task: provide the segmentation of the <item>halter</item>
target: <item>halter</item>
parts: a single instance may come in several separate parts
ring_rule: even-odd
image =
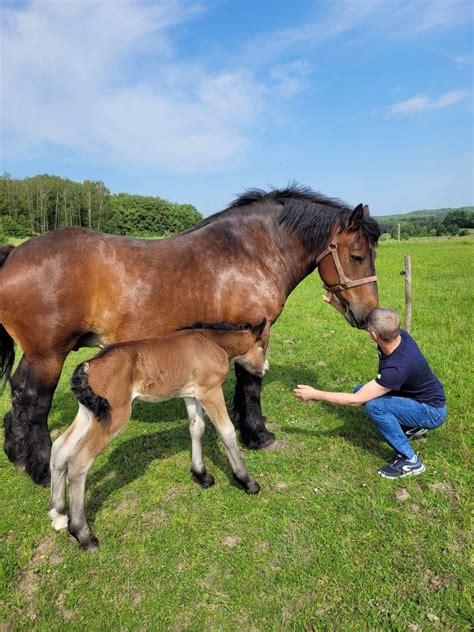
[[[323,280],[323,285],[326,290],[333,293],[342,291],[365,284],[375,282],[377,281],[377,276],[364,277],[360,279],[354,280],[349,279],[345,274],[338,254],[336,239],[330,243],[328,247],[324,249],[316,259],[316,267],[327,255],[332,255],[334,264],[339,276],[339,285],[327,286]]]

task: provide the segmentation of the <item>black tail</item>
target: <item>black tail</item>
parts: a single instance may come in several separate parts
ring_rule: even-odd
[[[3,326],[0,323],[0,395],[4,391],[6,383],[10,376],[13,367],[15,354],[14,345],[14,341]]]
[[[111,408],[110,404],[108,400],[94,393],[88,382],[88,365],[85,361],[76,368],[71,379],[71,386],[74,394],[78,401],[94,414],[99,421],[104,421],[108,418]]]
[[[1,245],[0,246],[0,267],[4,263],[10,253],[10,252],[16,247],[10,244],[3,244]]]
[[[14,349],[14,342],[4,327],[0,324],[0,395],[4,391],[6,383],[10,376],[13,367],[15,354]],[[8,244],[2,244],[0,247],[0,266],[2,266],[10,253],[15,247],[15,246]]]

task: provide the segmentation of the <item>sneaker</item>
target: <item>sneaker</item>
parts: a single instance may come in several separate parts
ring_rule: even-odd
[[[417,427],[413,428],[404,427],[402,428],[404,433],[407,438],[412,440],[417,439],[427,434],[428,430],[427,428],[421,428]]]
[[[396,458],[393,462],[382,467],[378,470],[378,474],[382,476],[382,477],[394,479],[410,475],[420,474],[426,469],[419,454],[417,454],[417,459],[415,463],[412,463],[408,460],[401,458]]]

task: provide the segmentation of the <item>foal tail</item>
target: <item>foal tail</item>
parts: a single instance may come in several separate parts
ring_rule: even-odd
[[[71,379],[71,386],[74,394],[78,401],[94,414],[99,421],[104,421],[108,418],[111,408],[110,404],[107,399],[96,394],[89,385],[88,376],[89,364],[85,362],[77,366]]]

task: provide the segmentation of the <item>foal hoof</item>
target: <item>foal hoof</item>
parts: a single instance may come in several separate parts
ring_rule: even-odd
[[[245,486],[245,492],[250,495],[254,495],[259,493],[260,489],[260,485],[256,481],[252,479],[252,480],[248,482]]]
[[[52,520],[52,527],[55,531],[59,531],[68,527],[68,517],[66,514],[62,514],[58,512],[54,508],[48,512]]]
[[[258,494],[260,490],[260,486],[255,479],[250,478],[246,480],[239,479],[234,473],[233,475],[234,479],[240,486],[244,488],[245,492],[250,495]]]
[[[192,474],[194,480],[205,489],[209,488],[214,485],[215,481],[214,477],[206,471],[203,473],[197,473],[191,470]]]

